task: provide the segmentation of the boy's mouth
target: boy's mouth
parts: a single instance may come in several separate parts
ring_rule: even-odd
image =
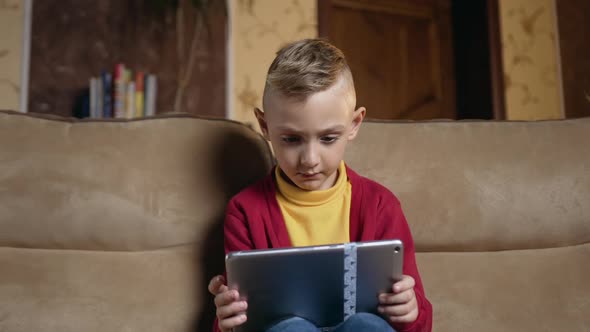
[[[307,179],[311,179],[319,175],[319,172],[314,172],[316,173],[299,173],[303,178]]]

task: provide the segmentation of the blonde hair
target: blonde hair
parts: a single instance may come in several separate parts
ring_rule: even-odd
[[[325,40],[321,39],[306,39],[288,44],[279,50],[267,73],[264,95],[264,100],[270,90],[275,91],[288,98],[294,98],[298,100],[304,100],[310,95],[330,88],[342,77],[346,78],[354,95],[354,86],[351,72],[342,51]]]

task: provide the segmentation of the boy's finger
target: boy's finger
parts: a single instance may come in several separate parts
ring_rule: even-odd
[[[229,290],[228,286],[224,285],[221,285],[219,289],[219,293],[217,294],[228,292],[226,291],[230,291]]]
[[[233,290],[227,290],[224,292],[222,292],[215,296],[214,302],[217,308],[225,305],[227,305],[238,300],[239,299],[239,295],[237,291]]]
[[[392,287],[393,292],[395,293],[399,293],[405,291],[414,287],[415,285],[415,281],[413,277],[406,275],[404,275],[401,280],[395,283]]]
[[[219,289],[223,286],[224,286],[225,280],[223,276],[219,275],[213,278],[212,278],[208,286],[208,288],[209,292],[213,295],[217,295],[218,294],[223,290]]]
[[[407,303],[394,305],[382,305],[378,307],[378,312],[389,317],[390,316],[396,316],[396,317],[408,315],[411,311],[415,309],[416,305],[415,299]]]
[[[403,316],[390,316],[386,319],[390,322],[393,323],[411,323],[415,321],[416,320],[415,315],[405,315]]]
[[[410,289],[403,292],[396,294],[380,294],[378,300],[379,298],[379,304],[384,305],[389,305],[404,304],[409,302],[413,299],[415,299],[415,294],[413,289]]]
[[[234,316],[245,312],[247,308],[247,302],[243,301],[237,301],[227,305],[218,307],[217,312],[216,311],[217,316],[220,320]]]
[[[241,314],[236,316],[225,319],[219,321],[219,327],[222,331],[226,331],[238,326],[242,324],[247,320],[247,316],[245,314]]]

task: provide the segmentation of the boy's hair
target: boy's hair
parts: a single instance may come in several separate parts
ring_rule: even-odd
[[[304,101],[310,95],[327,89],[333,85],[340,77],[344,76],[350,85],[354,95],[354,86],[351,72],[344,55],[339,49],[323,39],[306,39],[288,44],[279,50],[267,73],[264,95],[265,99],[269,90],[275,91],[286,97]]]

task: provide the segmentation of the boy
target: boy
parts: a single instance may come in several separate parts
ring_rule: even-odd
[[[337,327],[335,331],[431,331],[432,307],[426,298],[415,261],[414,246],[410,231],[397,198],[383,186],[360,176],[346,166],[343,157],[347,142],[355,138],[366,112],[364,107],[356,108],[356,99],[352,74],[341,51],[327,42],[319,39],[307,39],[287,45],[279,51],[268,72],[263,98],[263,111],[256,109],[255,113],[264,137],[272,143],[278,165],[266,178],[240,192],[228,203],[224,228],[226,252],[255,249],[326,244],[399,238],[403,241],[405,249],[404,258],[403,279],[393,284],[390,293],[379,295],[379,316],[366,313],[356,314]],[[211,279],[209,290],[215,297],[218,330],[225,332],[247,321],[247,303],[241,300],[237,291],[228,289],[222,275]],[[278,323],[267,331],[319,331],[317,327],[300,318],[291,318]]]

